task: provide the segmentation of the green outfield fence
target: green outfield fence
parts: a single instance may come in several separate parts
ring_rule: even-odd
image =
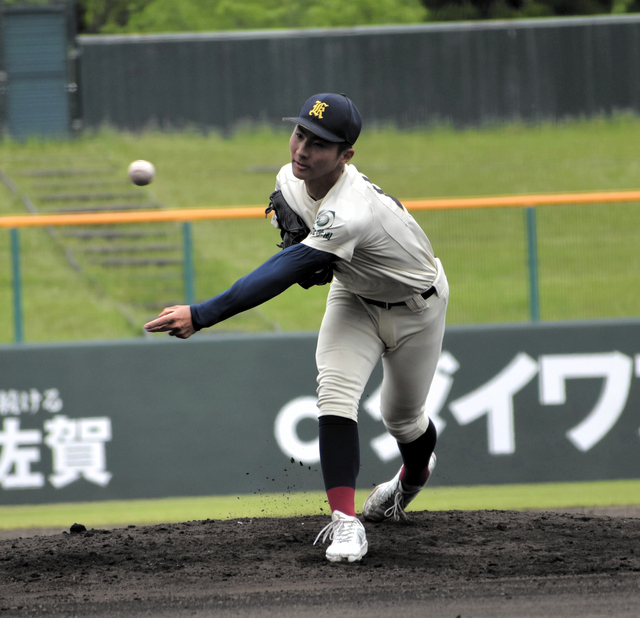
[[[449,323],[477,323],[634,317],[640,314],[640,191],[624,191],[419,200],[404,201],[428,234],[439,257],[443,260],[452,288]],[[25,295],[29,295],[30,277],[24,274],[23,261],[30,261],[30,272],[48,267],[37,263],[36,255],[46,233],[66,258],[69,271],[79,273],[132,322],[141,326],[144,320],[169,304],[198,302],[224,290],[236,278],[254,268],[276,250],[277,232],[266,222],[263,206],[234,208],[199,209],[0,216],[0,226],[8,231],[7,251],[11,267],[5,275],[9,290],[4,304],[12,306],[14,342],[25,341]],[[253,330],[281,328],[265,314],[249,327]],[[64,283],[51,280],[52,298],[63,293]],[[318,308],[324,304],[313,295]]]

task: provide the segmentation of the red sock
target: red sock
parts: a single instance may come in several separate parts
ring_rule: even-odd
[[[327,495],[330,507],[332,512],[336,510],[340,511],[346,515],[355,517],[355,489],[348,487],[335,487],[327,491]]]
[[[422,487],[427,483],[430,474],[429,473],[428,467],[423,470],[419,476],[413,475],[414,476],[409,476],[405,467],[403,465],[400,475],[400,480],[405,488]]]

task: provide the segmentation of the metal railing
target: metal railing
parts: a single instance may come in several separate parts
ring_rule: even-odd
[[[190,304],[195,301],[195,295],[191,221],[265,218],[264,206],[247,206],[234,208],[214,208],[153,211],[12,215],[0,217],[0,227],[10,231],[11,241],[12,281],[14,324],[14,338],[16,342],[23,342],[22,294],[19,229],[33,227],[122,224],[157,222],[183,222],[184,268],[185,303]],[[634,202],[640,202],[640,190],[627,191],[547,194],[430,199],[420,200],[403,200],[404,205],[411,211],[515,207],[525,209],[526,218],[529,288],[529,312],[531,321],[539,321],[540,315],[538,276],[536,207],[557,205]]]

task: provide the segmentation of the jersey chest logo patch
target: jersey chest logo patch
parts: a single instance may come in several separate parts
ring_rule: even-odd
[[[335,219],[335,211],[330,211],[325,210],[319,212],[314,227],[317,229],[324,229],[332,226]]]
[[[314,227],[311,233],[312,236],[322,238],[328,240],[332,237],[333,233],[327,229],[333,225],[335,218],[335,212],[333,211],[324,210],[318,213]]]

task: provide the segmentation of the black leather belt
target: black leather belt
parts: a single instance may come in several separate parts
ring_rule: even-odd
[[[359,296],[362,300],[369,304],[387,309],[397,306],[407,305],[403,300],[402,302],[388,303],[384,302],[366,298]],[[427,299],[434,294],[436,290],[434,286],[432,286],[420,295],[425,299]]]

